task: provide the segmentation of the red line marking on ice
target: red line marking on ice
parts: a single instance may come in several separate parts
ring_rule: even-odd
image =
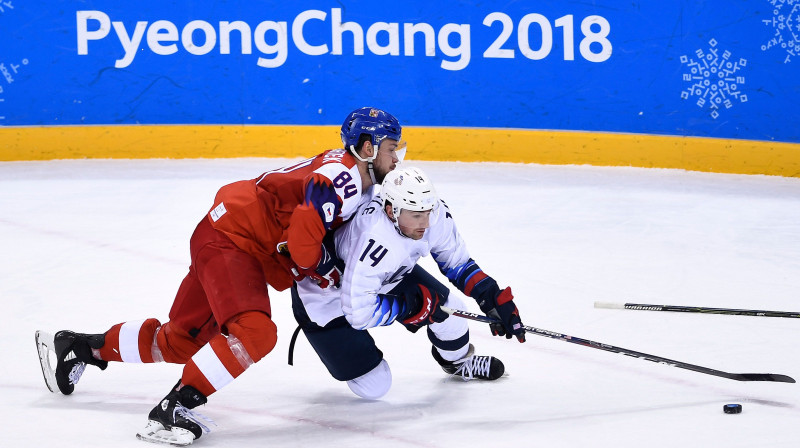
[[[50,236],[78,242],[97,249],[103,249],[110,250],[114,252],[124,253],[142,258],[151,261],[156,261],[171,265],[182,264],[188,265],[189,259],[183,261],[171,258],[165,257],[119,245],[113,243],[101,242],[70,233],[58,231],[50,229],[12,221],[6,219],[0,218],[0,224],[6,225],[30,232],[38,234]]]
[[[414,447],[433,448],[438,448],[438,445],[432,445],[416,439],[408,439],[403,437],[380,433],[372,429],[352,425],[312,419],[295,415],[286,415],[264,410],[239,408],[234,406],[218,405],[213,405],[214,412],[219,411],[235,412],[250,415],[261,415],[281,420],[312,425],[327,429],[332,429],[362,435],[369,434],[369,436],[378,439],[403,443]],[[101,398],[113,398],[137,401],[146,403],[153,398],[139,395],[113,393],[109,394],[87,391],[83,391],[79,394],[84,397]],[[2,384],[0,389],[19,390],[43,391],[41,395],[45,397],[63,397],[59,394],[51,393],[44,388],[25,384]],[[77,403],[72,400],[69,404],[74,408],[80,404],[85,404],[94,411],[97,403]],[[144,412],[150,408],[145,407]],[[69,412],[68,408],[63,411]]]

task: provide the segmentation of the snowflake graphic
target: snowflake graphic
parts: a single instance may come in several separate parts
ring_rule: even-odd
[[[789,63],[792,56],[796,56],[800,50],[800,0],[767,0],[773,7],[773,18],[766,20],[761,20],[764,24],[773,28],[774,34],[772,38],[766,43],[761,46],[762,51],[766,51],[774,47],[779,47],[784,49],[787,53],[784,63]]]
[[[681,62],[690,73],[683,73],[683,81],[691,83],[681,94],[681,98],[688,99],[693,96],[697,97],[697,106],[703,108],[707,106],[710,111],[710,116],[714,119],[719,117],[721,108],[730,109],[737,101],[741,103],[747,102],[747,96],[740,92],[740,86],[746,82],[744,76],[735,74],[747,66],[747,60],[742,58],[735,62],[731,62],[731,53],[725,50],[720,57],[717,41],[712,38],[709,42],[710,48],[705,52],[701,49],[696,50],[697,60],[684,55],[679,58]]]
[[[0,14],[4,14],[8,11],[9,12],[14,9],[12,2],[7,0],[5,1],[0,0]]]

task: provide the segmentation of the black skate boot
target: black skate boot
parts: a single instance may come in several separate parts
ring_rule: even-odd
[[[200,414],[189,410],[207,402],[207,398],[193,387],[186,385],[181,386],[180,380],[167,396],[149,413],[147,426],[136,435],[138,439],[145,441],[176,446],[185,446],[190,444],[204,433],[210,432],[209,428],[200,419],[213,423],[213,422]]]
[[[100,349],[104,344],[104,334],[85,334],[65,330],[55,333],[53,346],[57,361],[55,376],[58,389],[65,395],[71,394],[83,373],[87,364],[95,365],[104,371],[107,367],[109,362],[95,359],[92,354],[92,349]]]
[[[466,382],[472,379],[495,380],[503,376],[505,371],[503,363],[498,359],[492,356],[478,356],[474,355],[474,346],[470,343],[468,352],[463,359],[455,361],[447,361],[442,358],[435,346],[432,349],[432,355],[446,373],[453,375],[460,375]]]

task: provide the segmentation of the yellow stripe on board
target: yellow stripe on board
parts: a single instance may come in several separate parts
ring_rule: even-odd
[[[800,144],[744,140],[668,136],[557,131],[508,130],[497,129],[409,128],[403,138],[409,142],[409,158],[424,160],[496,161],[548,164],[584,164],[602,166],[626,166],[652,168],[672,168],[708,172],[775,175],[800,178]]]
[[[219,158],[242,157],[293,157],[317,154],[323,148],[341,147],[338,128],[331,126],[246,126],[224,125],[126,125],[120,126],[21,127],[0,129],[0,160],[37,160],[91,158],[119,158],[136,159],[159,158]]]
[[[409,159],[472,162],[479,161],[551,164],[585,164],[601,166],[626,166],[656,168],[671,168],[710,172],[777,175],[800,178],[800,144],[759,141],[666,136],[555,131],[492,129],[408,127],[404,131],[404,140],[409,142]],[[0,127],[0,160],[7,161],[93,158],[217,158],[240,157],[287,157],[310,156],[324,149],[340,147],[338,126],[248,126],[226,125],[141,125],[133,126],[7,127]]]

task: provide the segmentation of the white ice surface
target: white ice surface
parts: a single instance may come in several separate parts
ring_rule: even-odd
[[[800,379],[800,319],[725,316],[594,309],[594,301],[648,303],[800,311],[800,179],[625,168],[408,162],[426,169],[449,205],[476,261],[503,285],[511,285],[525,324],[729,372],[782,373]],[[477,351],[503,359],[510,376],[489,384],[448,379],[433,361],[424,332],[413,335],[397,326],[372,331],[392,368],[395,385],[381,402],[358,400],[343,383],[332,380],[303,337],[298,340],[294,368],[286,364],[289,337],[294,327],[287,293],[270,292],[280,340],[272,353],[211,399],[200,411],[219,425],[194,444],[199,447],[480,447],[497,446],[616,447],[797,447],[800,418],[800,385],[733,381],[532,335],[525,344],[491,337],[484,323],[469,323]],[[100,332],[121,321],[155,317],[165,321],[174,294],[188,267],[188,239],[221,185],[284,165],[287,160],[239,159],[231,160],[61,161],[0,163],[0,299],[4,309],[0,334],[0,416],[3,447],[145,447],[134,435],[144,425],[147,413],[179,378],[181,365],[111,365],[105,372],[90,366],[71,397],[48,392],[42,379],[34,344],[34,330]],[[726,415],[721,411],[725,403],[743,403],[742,415]]]

